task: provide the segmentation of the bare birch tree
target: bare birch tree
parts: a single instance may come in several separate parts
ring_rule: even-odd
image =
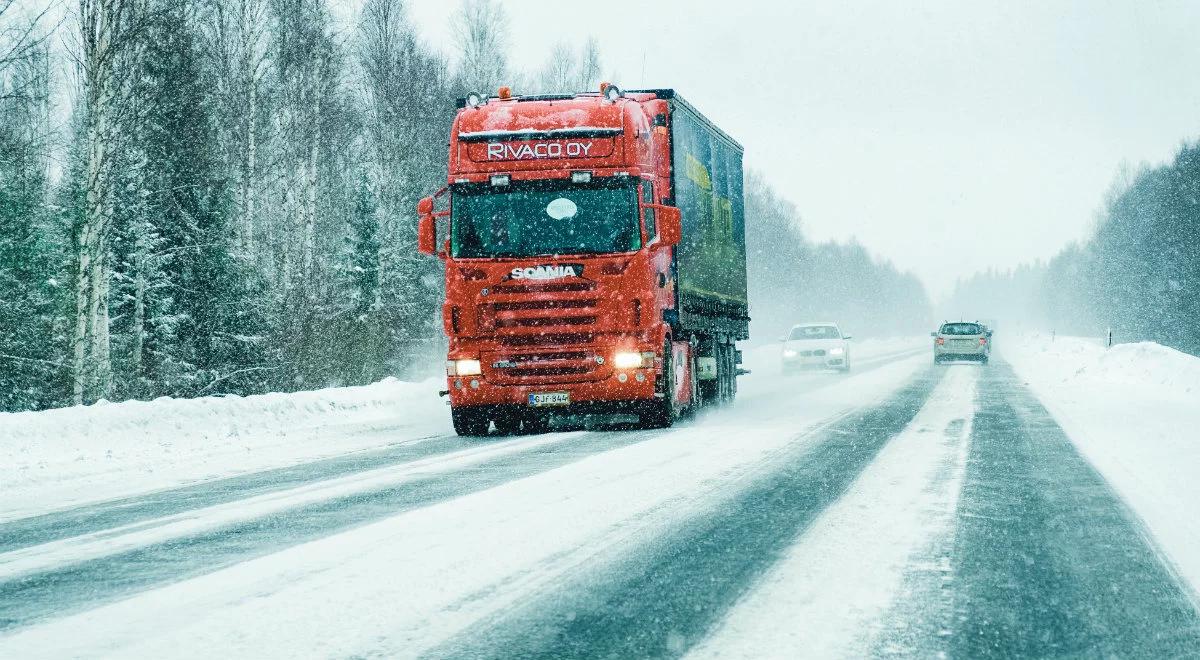
[[[459,76],[465,87],[487,93],[494,93],[499,86],[508,82],[507,40],[509,27],[509,19],[501,3],[497,0],[463,0],[458,13],[452,18],[451,26],[460,55]]]
[[[84,93],[86,132],[85,203],[84,216],[79,230],[75,295],[75,326],[73,336],[73,400],[78,404],[108,395],[111,389],[112,371],[107,307],[110,266],[107,257],[108,242],[112,227],[113,165],[122,114],[128,111],[125,98],[128,60],[137,21],[144,10],[139,0],[80,0],[78,13],[80,50],[79,57]]]
[[[225,158],[235,182],[234,193],[238,247],[244,257],[254,257],[259,229],[257,220],[260,172],[260,122],[264,81],[269,66],[268,47],[267,5],[265,0],[210,0],[205,23],[205,43],[219,73],[215,78],[217,95],[222,112],[221,128],[224,135]]]

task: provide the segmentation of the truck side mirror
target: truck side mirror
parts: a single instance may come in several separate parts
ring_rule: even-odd
[[[666,246],[673,246],[678,244],[682,238],[681,217],[681,211],[677,207],[661,205],[646,205],[655,210],[657,219],[659,240],[660,244]]]
[[[417,242],[418,251],[423,254],[429,255],[433,255],[437,253],[436,244],[436,228],[434,215],[427,213],[420,216],[418,223]],[[432,199],[429,204],[432,205]]]
[[[432,195],[419,200],[416,207],[418,217],[417,246],[420,253],[428,255],[433,255],[437,253],[436,244],[436,227],[434,213],[434,200]]]
[[[929,333],[931,337],[936,337],[938,336],[938,332],[934,331]]]

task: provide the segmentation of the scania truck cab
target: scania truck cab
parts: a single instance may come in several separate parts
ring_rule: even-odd
[[[670,90],[623,91],[606,83],[598,93],[520,97],[503,88],[493,97],[475,93],[459,101],[450,136],[448,187],[418,203],[418,248],[445,262],[444,330],[448,338],[447,386],[455,431],[468,436],[487,434],[493,423],[502,434],[546,430],[552,414],[611,414],[636,416],[642,426],[667,427],[689,410],[734,398],[739,358],[734,342],[748,338],[741,147]]]

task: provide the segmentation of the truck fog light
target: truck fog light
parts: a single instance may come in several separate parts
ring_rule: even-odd
[[[470,387],[473,389],[478,389],[479,387],[479,381],[477,380],[472,380],[470,383]]]
[[[613,358],[613,366],[618,369],[634,369],[642,366],[642,357],[640,353],[636,352],[623,351],[615,354]]]
[[[460,376],[472,376],[481,374],[481,362],[477,359],[459,359],[454,361],[454,374]]]
[[[636,372],[635,377],[636,381],[640,383],[645,382],[646,378],[645,374],[641,372]]]
[[[617,380],[622,383],[626,383],[628,379],[628,375],[626,373],[622,372],[617,375]]]

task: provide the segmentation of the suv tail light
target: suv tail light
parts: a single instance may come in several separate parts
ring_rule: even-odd
[[[981,346],[986,344],[987,342],[986,337],[980,337],[979,339],[979,343]]]
[[[938,337],[937,339],[936,337],[936,344],[939,345],[944,345],[946,340],[942,337]]]

